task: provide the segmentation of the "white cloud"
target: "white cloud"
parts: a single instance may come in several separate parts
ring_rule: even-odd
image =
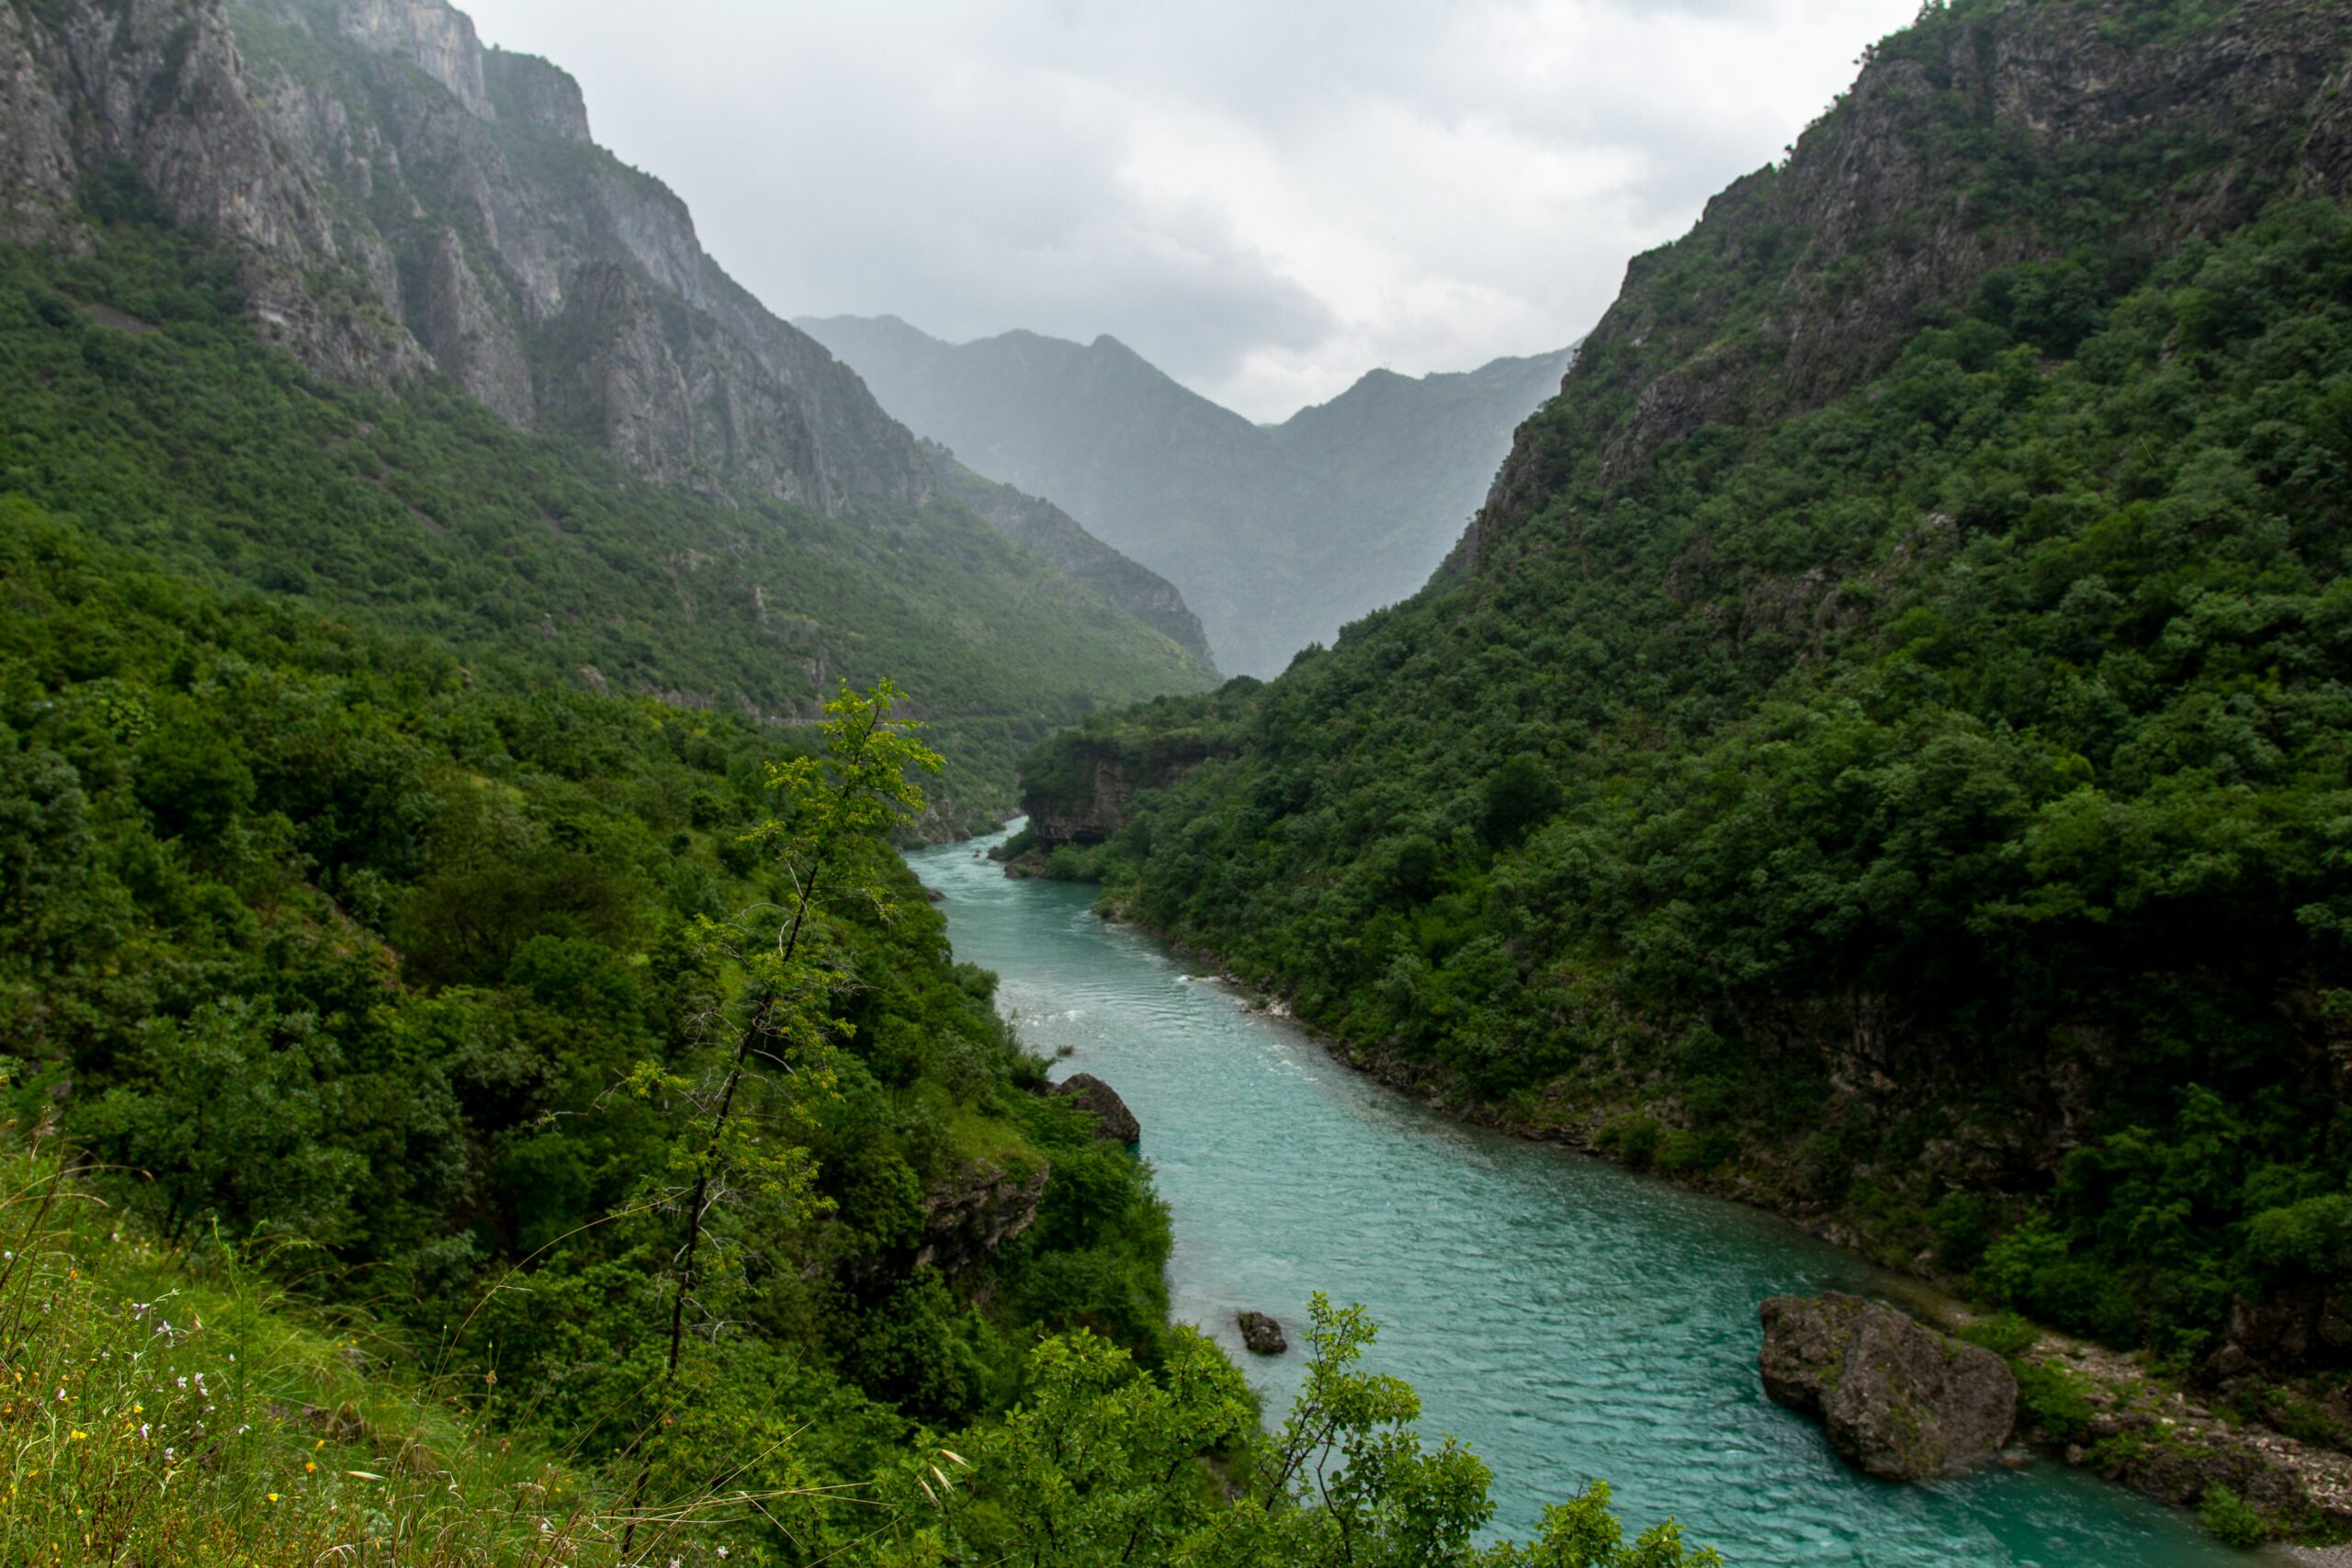
[[[1856,54],[1916,11],[1916,0],[1202,0],[1150,5],[1071,0],[460,0],[492,42],[548,56],[582,78],[600,141],[685,196],[715,255],[781,314],[894,313],[953,340],[1023,327],[1083,341],[1109,332],[1197,389],[1260,419],[1334,395],[1375,364],[1413,374],[1562,346],[1590,326],[1614,295],[1627,257],[1683,231],[1714,189],[1775,157],[1852,77]]]

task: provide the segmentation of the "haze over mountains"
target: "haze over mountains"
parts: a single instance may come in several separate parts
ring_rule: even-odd
[[[1417,591],[1442,561],[1485,496],[1519,423],[1558,389],[1571,350],[1498,360],[1471,372],[1411,378],[1374,369],[1339,398],[1262,427],[1193,392],[1108,335],[1085,345],[1021,331],[959,345],[938,341],[896,317],[800,319],[795,322],[861,374],[885,409],[980,473],[1046,497],[1109,545],[1169,578],[1201,618],[1218,665],[1228,673],[1275,674],[1306,645],[1330,640],[1344,623]]]
[[[1779,160],[1724,187],[1686,238],[1642,254],[1576,352],[1418,380],[1381,373],[1276,426],[1238,419],[1110,339],[937,344],[899,321],[818,322],[852,366],[728,281],[673,194],[594,145],[580,89],[554,65],[490,50],[443,0],[10,0],[0,27],[0,1205],[16,1210],[0,1281],[0,1535],[28,1562],[742,1563],[1714,1568],[1664,1514],[1733,1529],[1746,1568],[2218,1562],[2136,1510],[2091,1550],[2074,1516],[2106,1511],[2064,1461],[2187,1506],[2223,1542],[2352,1543],[2352,6],[2340,0],[1933,0]],[[1855,1254],[1850,1266],[1694,1208],[1638,1201],[1600,1226],[1579,1150],[1778,1211]],[[1967,1314],[1968,1349],[1884,1317],[1851,1335],[1766,1290],[1908,1272]],[[1419,1435],[1411,1388],[1358,1359],[1396,1303],[1375,1366],[1475,1341],[1439,1394],[1529,1461],[1518,1472]],[[953,231],[842,134],[816,148],[856,199],[799,206],[712,165],[810,236],[887,209]],[[2039,1454],[1999,1506],[1855,1484],[1839,1465],[1921,1477],[2017,1437]],[[1559,1144],[1499,1188],[1422,1107]],[[1298,75],[1240,6],[1218,26],[1165,8],[1278,97]],[[1316,1040],[1415,1102],[1390,1121],[1291,1070]],[[901,859],[902,840],[992,827],[1005,869],[1095,891],[1006,883],[971,845]],[[1498,201],[1445,237],[1547,266]],[[822,63],[732,50],[765,99],[808,92]],[[648,88],[682,117],[725,107],[707,73]],[[1351,180],[1389,185],[1391,147],[1334,137]],[[1641,114],[1678,118],[1690,98],[1628,73]],[[1019,161],[1007,184],[1105,207]],[[1590,1461],[1632,1472],[1551,1507]],[[1171,1006],[1172,961],[1221,978]],[[1367,80],[1338,37],[1318,82]],[[1278,1427],[1257,1389],[1307,1393]],[[1227,1234],[1229,1268],[1175,1240]]]

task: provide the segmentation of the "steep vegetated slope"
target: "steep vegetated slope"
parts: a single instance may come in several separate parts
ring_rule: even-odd
[[[958,346],[938,342],[895,318],[802,320],[799,323],[866,377],[884,404],[922,434],[945,444],[979,472],[1051,499],[1097,536],[1173,581],[1201,617],[1219,665],[1236,672],[1270,676],[1308,644],[1329,640],[1345,622],[1422,587],[1487,489],[1519,421],[1558,389],[1567,353],[1499,360],[1474,372],[1412,378],[1375,370],[1338,399],[1263,428],[1190,391],[1109,336],[1084,346],[1021,331]]]
[[[190,570],[311,595],[384,626],[449,639],[488,673],[639,693],[788,722],[810,717],[838,676],[896,675],[960,761],[955,815],[978,821],[1009,800],[1012,758],[1034,736],[1106,700],[1203,684],[1198,660],[937,490],[922,449],[823,349],[756,307],[701,254],[681,204],[588,142],[576,87],[549,65],[480,50],[463,16],[435,4],[298,6],[228,13],[203,0],[9,9],[0,46],[12,51],[11,147],[55,146],[11,186],[9,255],[4,450],[9,485]]]
[[[1053,503],[975,474],[938,443],[922,444],[941,491],[964,503],[999,531],[1039,555],[1115,605],[1165,635],[1206,669],[1215,668],[1202,624],[1171,583],[1095,538]]]
[[[843,834],[804,937],[822,1032],[769,1045],[739,1099],[755,1134],[719,1145],[707,1129],[762,953],[798,896],[786,841],[746,835],[791,802],[763,767],[811,738],[645,699],[486,691],[443,648],[370,636],[277,595],[214,595],[6,497],[0,518],[0,1034],[19,1128],[45,1122],[109,1171],[98,1189],[165,1244],[251,1243],[319,1298],[370,1310],[393,1342],[432,1347],[491,1397],[482,1416],[541,1431],[594,1472],[638,1450],[662,1416],[657,1497],[692,1492],[741,1461],[743,1488],[866,1478],[922,1421],[953,1425],[1001,1407],[1038,1329],[1080,1323],[1150,1360],[1164,1348],[1164,1224],[1139,1167],[1059,1100],[1030,1094],[1042,1075],[990,1007],[991,977],[951,963],[939,918],[894,856]],[[719,1170],[683,1374],[693,1398],[657,1399],[684,1179]]]
[[[1058,871],[1109,879],[1110,901],[1277,987],[1363,1057],[1510,1120],[1815,1217],[1899,1265],[1954,1277],[2046,1320],[2156,1351],[2298,1431],[2341,1440],[2352,1411],[2352,13],[2293,0],[2222,6],[1984,2],[1935,6],[1886,43],[1783,164],[1740,180],[1684,241],[1640,258],[1554,401],[1529,423],[1443,580],[1284,675],[1092,721],[1032,760],[1028,799]],[[2324,1410],[2262,1377],[2305,1376]]]
[[[1139,1163],[1023,1050],[886,839],[920,757],[884,704],[844,692],[820,736],[594,693],[488,692],[445,649],[371,636],[278,594],[209,592],[9,496],[0,504],[0,1433],[7,1543],[24,1560],[462,1562],[865,1563],[960,1562],[1326,1563],[1348,1548],[1470,1568],[1526,1568],[1618,1535],[1600,1488],[1555,1513],[1542,1553],[1476,1544],[1491,1512],[1484,1467],[1451,1443],[1422,1450],[1408,1387],[1351,1367],[1369,1331],[1356,1313],[1317,1313],[1317,1386],[1331,1402],[1268,1438],[1243,1378],[1203,1336],[1166,1324],[1167,1221]],[[1666,1531],[1577,1561],[1706,1568]],[[1343,1463],[1357,1484],[1328,1502],[1313,1483]]]

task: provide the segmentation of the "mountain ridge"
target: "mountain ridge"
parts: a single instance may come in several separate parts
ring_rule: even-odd
[[[949,449],[933,442],[922,443],[942,492],[957,500],[1003,535],[1032,550],[1166,637],[1207,669],[1215,666],[1201,623],[1172,584],[1096,539],[1053,503],[983,478],[964,466]]]
[[[797,322],[863,375],[884,404],[923,435],[950,446],[973,470],[1054,502],[1102,539],[1173,581],[1203,622],[1223,669],[1268,675],[1355,617],[1415,592],[1438,566],[1485,495],[1516,423],[1555,389],[1572,351],[1497,360],[1474,371],[1410,378],[1382,370],[1277,425],[1259,425],[1184,387],[1108,333],[1083,344],[1021,329],[960,344],[942,343],[899,318],[799,318]]]
[[[1011,804],[1012,758],[1046,727],[1109,700],[1207,684],[1214,671],[1180,644],[1187,613],[1168,586],[1067,528],[1022,546],[940,489],[931,457],[827,351],[770,313],[703,253],[683,200],[594,146],[578,84],[548,62],[483,49],[464,14],[435,0],[62,0],[0,7],[0,342],[12,366],[0,465],[10,488],[196,579],[316,595],[323,608],[443,641],[486,671],[804,724],[842,678],[895,677],[965,766],[926,833],[984,819]]]

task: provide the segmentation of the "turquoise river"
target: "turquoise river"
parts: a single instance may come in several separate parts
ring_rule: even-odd
[[[1371,1364],[1411,1380],[1423,1394],[1425,1431],[1456,1433],[1492,1467],[1500,1529],[1525,1536],[1545,1503],[1605,1476],[1631,1523],[1674,1515],[1736,1568],[1836,1564],[1866,1568],[2181,1568],[2267,1561],[2211,1544],[2189,1518],[2047,1461],[1916,1489],[1880,1483],[1845,1468],[1811,1425],[1765,1400],[1756,1371],[1758,1302],[1778,1292],[1887,1288],[1866,1264],[1767,1214],[1686,1192],[1585,1156],[1456,1124],[1334,1061],[1303,1031],[1249,1007],[1145,935],[1091,916],[1088,888],[1006,879],[979,841],[927,849],[910,857],[923,882],[942,892],[956,954],[1001,975],[1000,1003],[1030,1044],[1114,1084],[1142,1122],[1142,1147],[1174,1217],[1173,1311],[1225,1342],[1279,1413],[1297,1387],[1300,1354],[1254,1359],[1241,1351],[1232,1315],[1254,1308],[1296,1325],[1311,1292],[1363,1303],[1383,1328]]]

